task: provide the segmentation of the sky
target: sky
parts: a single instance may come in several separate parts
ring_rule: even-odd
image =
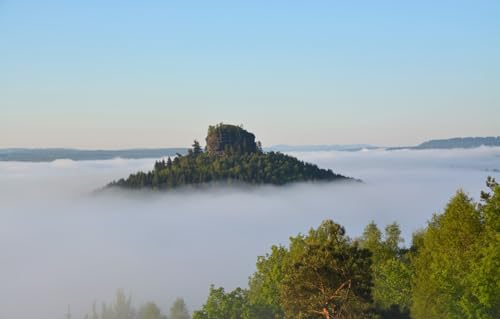
[[[65,147],[90,148],[169,147],[190,145],[194,137],[203,141],[208,125],[221,122],[239,124],[255,133],[264,146],[279,144],[337,144],[368,143],[385,146],[416,144],[431,138],[500,135],[500,2],[496,1],[205,1],[47,1],[0,0],[0,147]]]

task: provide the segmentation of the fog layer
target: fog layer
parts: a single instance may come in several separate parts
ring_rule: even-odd
[[[73,318],[81,318],[95,300],[110,300],[118,287],[130,292],[137,303],[152,300],[164,309],[178,296],[183,296],[191,309],[196,309],[203,303],[211,283],[229,288],[246,285],[248,276],[254,271],[256,256],[265,254],[273,244],[286,244],[289,236],[304,232],[328,218],[343,224],[352,237],[358,236],[369,221],[373,220],[381,226],[394,221],[400,222],[407,243],[412,232],[424,226],[433,213],[439,212],[457,189],[461,188],[477,199],[487,176],[500,177],[500,148],[479,148],[471,150],[419,150],[297,153],[292,155],[342,174],[362,179],[365,183],[298,184],[284,187],[224,188],[166,193],[136,192],[112,192],[96,197],[92,192],[110,181],[140,170],[150,170],[155,160],[121,160],[76,162],[64,160],[47,163],[0,162],[0,319],[62,318],[68,303],[72,306]]]

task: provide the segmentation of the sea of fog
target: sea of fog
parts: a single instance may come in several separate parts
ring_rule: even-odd
[[[152,300],[165,310],[177,296],[184,297],[191,310],[199,308],[206,297],[210,284],[232,288],[246,285],[248,276],[252,274],[257,256],[265,254],[273,244],[286,244],[289,237],[317,225],[324,219],[332,219],[345,226],[351,237],[360,235],[365,225],[373,219],[380,227],[395,221],[401,225],[407,245],[412,232],[424,226],[433,213],[440,212],[457,189],[461,188],[477,199],[488,174],[500,179],[500,148],[479,148],[470,150],[376,150],[353,152],[306,152],[293,155],[339,173],[362,179],[364,183],[299,184],[283,187],[228,188],[164,193],[138,192],[114,192],[97,196],[92,192],[110,181],[140,170],[149,170],[155,160],[116,160],[75,162],[66,160],[42,163],[0,162],[0,319],[62,318],[69,303],[74,318],[81,318],[94,301],[111,300],[117,288],[122,288],[131,295],[136,304]]]

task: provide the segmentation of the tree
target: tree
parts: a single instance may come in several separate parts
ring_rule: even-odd
[[[385,227],[385,232],[384,241],[383,245],[389,255],[394,256],[398,255],[400,252],[400,246],[404,241],[402,237],[401,236],[401,232],[400,227],[398,223],[394,222],[394,223],[390,224]]]
[[[198,155],[202,153],[203,152],[201,147],[198,141],[196,140],[195,139],[192,145],[192,149],[193,155],[197,156]]]
[[[166,167],[165,160],[162,159],[161,161],[155,161],[154,168],[155,171],[158,171],[164,169]]]
[[[373,273],[373,280],[374,284],[373,291],[373,298],[377,307],[383,312],[390,311],[390,316],[387,318],[396,318],[396,315],[400,317],[407,317],[411,302],[411,280],[412,272],[409,264],[397,258],[394,257],[382,262]]]
[[[261,141],[257,141],[257,151],[262,153],[263,151],[263,149]]]
[[[112,310],[116,319],[134,319],[135,313],[135,312],[131,304],[131,296],[127,297],[122,289],[118,290],[116,295],[114,304],[112,306]]]
[[[384,238],[376,224],[372,220],[365,228],[362,236],[359,240],[360,246],[369,250],[372,254],[372,269],[373,283],[372,294],[375,305],[382,318],[390,318],[407,317],[410,304],[411,294],[411,271],[408,258],[403,253],[399,246],[403,241],[400,228],[397,223],[388,224],[385,228]]]
[[[238,287],[233,292],[226,293],[223,287],[217,288],[211,285],[207,302],[203,305],[201,310],[194,312],[193,319],[249,319],[249,308],[247,295],[247,291]]]
[[[481,218],[484,224],[484,231],[481,237],[478,241],[474,250],[477,254],[471,265],[472,270],[467,274],[466,281],[471,288],[466,295],[463,296],[461,303],[469,318],[483,318],[487,319],[500,318],[500,214],[500,187],[496,181],[492,178],[488,178],[486,183],[491,192],[482,192],[482,202],[480,206],[481,212]]]
[[[155,303],[151,302],[150,302],[140,307],[140,308],[137,315],[137,319],[167,319],[167,317],[163,315],[162,315],[161,311]]]
[[[283,308],[287,317],[294,318],[305,318],[322,317],[326,319],[333,318],[365,318],[363,312],[367,309],[370,301],[371,278],[370,269],[371,262],[369,251],[361,248],[351,242],[345,234],[344,228],[330,220],[326,220],[316,229],[310,229],[308,236],[300,235],[291,239],[289,260],[286,265],[284,278],[281,289],[281,297]]]
[[[258,257],[256,265],[257,270],[250,279],[249,284],[249,301],[255,311],[258,311],[258,318],[269,318],[271,319],[283,317],[283,310],[281,305],[280,294],[281,284],[284,278],[284,269],[288,252],[286,248],[282,246],[272,246],[270,254]]]
[[[189,312],[185,303],[183,299],[181,298],[177,298],[170,309],[170,314],[168,318],[171,319],[189,319],[191,318]]]
[[[483,230],[480,213],[473,202],[463,191],[459,191],[449,202],[443,214],[434,216],[423,235],[423,239],[413,263],[415,273],[413,279],[413,300],[411,312],[413,318],[476,318],[473,316],[469,316],[463,304],[462,297],[470,295],[471,286],[464,280],[473,269],[471,261],[475,259],[477,245]]]
[[[383,254],[382,235],[380,230],[373,220],[365,228],[363,232],[362,236],[359,240],[359,245],[363,248],[369,250],[372,254],[372,264],[377,264],[380,260],[384,258]]]

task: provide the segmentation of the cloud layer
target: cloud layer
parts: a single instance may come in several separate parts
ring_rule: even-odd
[[[487,175],[499,177],[500,161],[500,148],[481,148],[472,150],[450,150],[335,152],[298,153],[294,155],[340,173],[363,179],[365,184],[299,184],[283,187],[227,188],[154,194],[146,192],[115,192],[100,196],[93,195],[92,191],[115,179],[136,171],[151,169],[154,160],[121,160],[78,162],[61,160],[50,163],[28,163],[0,162],[0,318],[60,318],[70,303],[75,318],[80,318],[95,300],[109,300],[118,287],[131,293],[136,302],[154,300],[165,310],[176,296],[183,296],[192,309],[201,306],[211,283],[228,287],[245,286],[249,275],[253,272],[256,256],[265,254],[273,244],[286,243],[289,237],[319,224],[323,219],[330,218],[344,225],[351,236],[358,236],[369,221],[374,220],[381,226],[394,221],[401,224],[406,239],[410,238],[412,232],[424,226],[433,213],[441,211],[449,198],[460,187],[477,199]]]

